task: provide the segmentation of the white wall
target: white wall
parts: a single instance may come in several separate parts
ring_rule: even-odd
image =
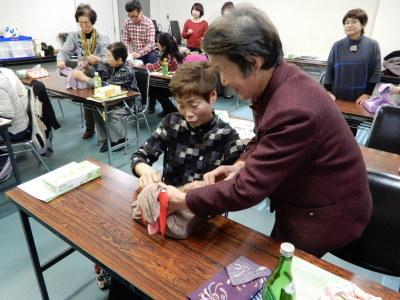
[[[381,0],[380,3],[374,28],[373,27],[372,37],[378,41],[381,47],[382,59],[386,55],[395,50],[400,50],[400,19],[399,15],[400,7],[400,0]]]
[[[7,1],[7,4],[2,0],[0,12],[0,32],[7,25],[12,25],[18,27],[20,35],[26,35],[31,36],[35,39],[45,42],[59,48],[60,45],[57,39],[57,33],[75,31],[79,29],[74,17],[76,6],[82,2],[90,4],[96,12],[98,16],[98,20],[95,26],[100,33],[108,35],[111,40],[115,41],[114,27],[113,4],[113,0],[28,0],[19,0]]]
[[[350,9],[360,7],[368,12],[369,22],[366,28],[366,35],[379,41],[382,52],[382,57],[394,50],[400,49],[400,19],[398,15],[400,4],[400,0],[338,0],[334,1],[322,0],[309,0],[305,1],[291,0],[233,0],[234,4],[243,3],[251,3],[263,10],[267,13],[278,29],[282,40],[285,54],[306,55],[314,55],[326,58],[334,41],[344,37],[343,28],[341,22],[343,15]],[[98,20],[95,26],[100,32],[109,36],[112,41],[118,40],[118,14],[116,10],[117,0],[14,0],[1,5],[0,14],[0,31],[7,25],[13,25],[18,27],[21,34],[28,35],[59,48],[59,44],[56,37],[59,32],[67,32],[79,29],[74,19],[75,7],[82,2],[91,4],[98,14]],[[168,31],[167,13],[170,20],[179,20],[182,29],[183,24],[190,16],[190,9],[195,0],[150,0],[150,17],[161,23],[163,31]],[[225,0],[200,0],[205,9],[205,19],[210,22],[220,15],[220,9]]]
[[[335,41],[344,37],[342,18],[347,11],[354,8],[362,8],[367,12],[369,19],[366,29],[366,35],[378,40],[380,44],[383,56],[389,52],[400,48],[400,19],[397,15],[400,10],[400,0],[338,0],[334,1],[320,0],[309,0],[305,1],[291,0],[268,1],[252,0],[233,0],[234,4],[245,3],[250,3],[265,11],[277,28],[281,37],[285,54],[306,55],[315,55],[326,59],[332,45]],[[152,10],[152,17],[162,24],[163,30],[168,30],[166,15],[169,14],[170,20],[178,20],[182,29],[184,21],[190,17],[190,8],[195,1],[180,0],[166,1],[157,0],[154,4],[159,11]],[[220,9],[225,0],[200,0],[205,10],[205,19],[210,22],[220,15]]]

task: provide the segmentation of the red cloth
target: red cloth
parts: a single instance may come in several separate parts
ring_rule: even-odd
[[[178,69],[180,65],[176,59],[170,55],[168,55],[168,71],[170,72],[174,72]],[[160,60],[153,64],[146,64],[146,67],[150,72],[157,71],[161,70],[162,66],[161,63],[163,62]]]
[[[128,53],[139,52],[141,56],[145,55],[156,49],[155,40],[155,28],[152,20],[145,16],[144,15],[141,22],[135,25],[132,20],[129,18],[126,20],[123,26],[123,42],[126,46],[128,50]]]
[[[189,19],[185,22],[184,27],[182,33],[183,38],[187,39],[187,47],[190,48],[201,48],[201,44],[202,40],[205,35],[208,28],[208,23],[204,20],[198,23],[196,23]],[[190,34],[187,33],[190,28],[194,31]]]
[[[239,174],[230,180],[218,182],[217,184],[189,191],[186,196],[186,202],[190,210],[197,215],[219,214],[225,211],[234,211],[251,207],[269,196],[276,211],[276,220],[272,236],[279,240],[293,243],[296,247],[319,256],[330,250],[342,247],[360,236],[368,222],[372,211],[372,202],[368,186],[365,165],[359,148],[341,113],[324,89],[310,77],[293,65],[282,63],[275,70],[269,83],[260,98],[253,100],[255,120],[256,137],[253,143],[246,148],[245,158],[246,164]]]

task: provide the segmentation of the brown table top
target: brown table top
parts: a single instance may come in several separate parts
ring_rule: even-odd
[[[352,101],[348,101],[337,99],[335,102],[338,107],[343,114],[354,115],[354,116],[363,117],[371,120],[374,118],[374,114],[368,112],[363,106]]]
[[[102,264],[153,298],[158,299],[185,299],[186,295],[196,289],[211,278],[226,265],[243,255],[271,269],[275,267],[279,253],[279,244],[274,240],[235,222],[220,216],[199,226],[189,239],[180,241],[163,238],[159,235],[149,236],[145,227],[131,219],[131,209],[130,205],[133,191],[137,185],[137,179],[121,171],[107,165],[94,161],[102,167],[103,176],[59,197],[48,204],[37,200],[15,187],[6,194],[23,210],[63,238],[90,258]],[[400,294],[371,281],[365,280],[341,268],[296,249],[296,255],[343,278],[353,281],[366,291],[387,300],[399,299]]]
[[[129,98],[134,97],[140,94],[140,93],[132,91],[128,91],[127,97],[117,99],[110,101],[99,102],[86,99],[92,96],[95,90],[91,88],[81,89],[71,89],[73,88],[66,89],[66,77],[60,76],[57,70],[53,72],[49,72],[49,76],[37,79],[43,83],[48,91],[54,92],[62,95],[74,101],[83,103],[90,104],[97,106],[104,106],[106,105],[111,106]],[[21,80],[23,83],[30,86],[33,79],[30,78]]]
[[[399,172],[400,162],[400,155],[396,154],[365,147],[361,146],[360,147],[367,169],[379,172],[386,173],[391,175],[400,176]]]

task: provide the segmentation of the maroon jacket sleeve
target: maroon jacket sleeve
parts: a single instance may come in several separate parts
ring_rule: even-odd
[[[274,115],[268,131],[260,134],[257,144],[251,147],[245,166],[235,177],[227,181],[222,181],[210,186],[189,191],[186,195],[186,202],[191,211],[198,215],[218,214],[227,211],[234,211],[251,207],[273,193],[283,180],[288,177],[290,173],[307,159],[308,153],[312,153],[315,149],[318,138],[318,131],[313,120],[312,115],[307,113],[307,110],[301,111],[288,109]]]

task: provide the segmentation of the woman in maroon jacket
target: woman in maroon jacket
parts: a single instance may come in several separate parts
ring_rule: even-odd
[[[194,3],[191,10],[192,19],[187,20],[184,25],[182,33],[183,38],[187,39],[187,46],[190,51],[195,51],[202,52],[201,47],[201,43],[206,32],[208,27],[208,23],[204,20],[202,18],[204,14],[204,9],[202,3]]]
[[[368,222],[371,214],[372,202],[367,183],[366,169],[358,146],[343,118],[325,90],[316,82],[296,67],[283,61],[282,45],[277,31],[264,13],[254,7],[238,6],[230,13],[217,19],[209,28],[202,45],[220,74],[222,83],[235,89],[242,99],[251,99],[255,122],[256,137],[249,143],[243,156],[232,166],[222,166],[205,175],[205,186],[184,193],[171,186],[166,186],[170,199],[170,211],[188,207],[194,214],[204,216],[245,209],[258,203],[266,197],[270,197],[272,206],[276,212],[276,220],[271,236],[279,240],[292,242],[296,247],[318,256],[346,245],[360,236]],[[215,183],[222,175],[226,179]]]

